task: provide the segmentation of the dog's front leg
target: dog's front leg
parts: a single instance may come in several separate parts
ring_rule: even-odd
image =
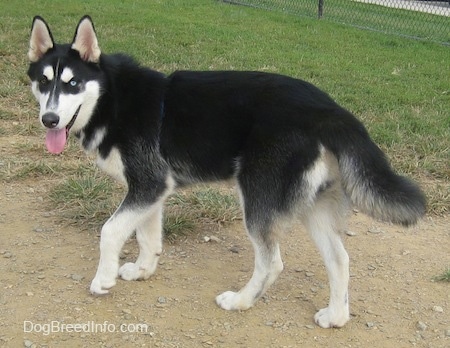
[[[128,206],[124,202],[103,226],[101,233],[100,250],[100,258],[98,268],[95,276],[91,283],[90,290],[92,294],[102,295],[108,293],[108,289],[115,285],[119,267],[119,254],[125,242],[142,222],[146,220],[146,216],[149,212],[145,209]]]
[[[119,274],[122,279],[130,281],[133,280],[144,280],[149,278],[156,270],[159,258],[162,252],[162,226],[163,206],[164,200],[162,199],[153,205],[147,214],[147,217],[140,226],[136,227],[136,236],[139,246],[139,255],[135,263],[129,262],[121,266],[119,270]]]

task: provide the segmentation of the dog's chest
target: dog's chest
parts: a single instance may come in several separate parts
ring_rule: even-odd
[[[100,169],[101,169],[115,179],[125,184],[126,184],[125,171],[124,164],[123,164],[120,152],[117,148],[112,148],[108,155],[105,158],[97,154],[97,158],[96,162]]]

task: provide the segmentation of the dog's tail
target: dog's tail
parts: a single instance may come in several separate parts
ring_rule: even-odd
[[[416,223],[418,219],[424,215],[426,210],[426,202],[425,195],[415,183],[405,177],[395,174],[382,150],[372,141],[363,125],[346,110],[341,110],[336,120],[332,121],[332,125],[322,128],[321,136],[323,144],[332,151],[338,160],[344,191],[354,205],[365,214],[381,220],[408,226]]]

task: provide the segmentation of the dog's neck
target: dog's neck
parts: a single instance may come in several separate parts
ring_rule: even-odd
[[[78,137],[84,150],[86,152],[90,154],[96,152],[99,148],[100,145],[103,141],[105,137],[106,133],[106,127],[104,126],[94,130],[94,131],[88,134],[86,134],[84,130],[75,135]]]

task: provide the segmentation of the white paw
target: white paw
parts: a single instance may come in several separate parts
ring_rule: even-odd
[[[320,310],[316,313],[314,317],[316,324],[323,328],[331,328],[335,327],[336,328],[341,327],[345,325],[349,319],[349,315],[348,310],[344,309],[340,311],[333,311],[328,307]]]
[[[216,302],[222,309],[229,310],[245,310],[251,307],[253,303],[245,300],[240,292],[227,291],[221,294],[216,297]]]
[[[119,276],[123,279],[128,281],[135,280],[142,280],[147,279],[151,276],[152,272],[140,266],[135,263],[126,263],[120,267],[119,272]]]
[[[108,281],[102,280],[100,277],[96,276],[92,281],[90,286],[90,290],[91,294],[96,295],[104,295],[109,293],[108,289],[112,288],[116,283],[115,279]]]

